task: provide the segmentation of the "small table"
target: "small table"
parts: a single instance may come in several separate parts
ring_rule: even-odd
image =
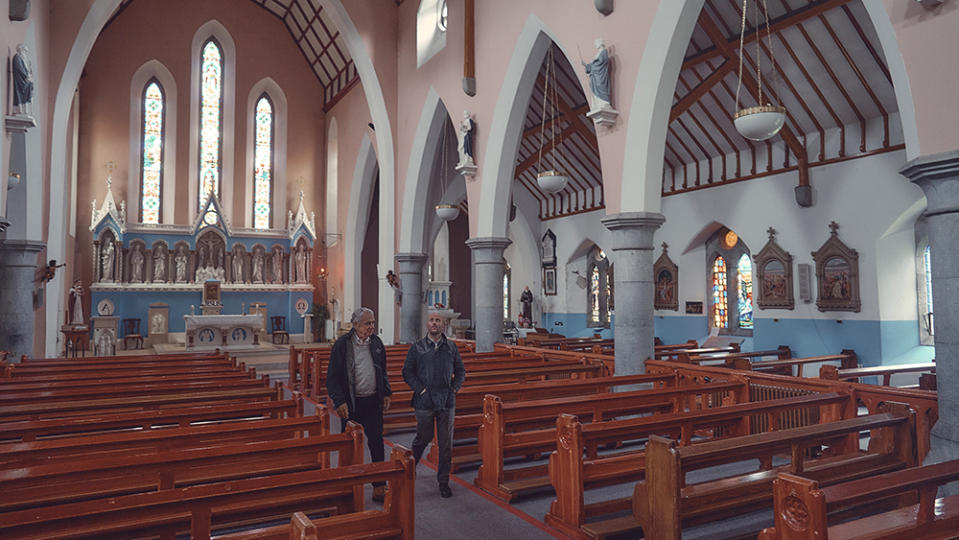
[[[64,356],[68,358],[72,349],[73,358],[77,357],[77,351],[78,349],[84,352],[88,349],[90,339],[89,334],[89,327],[65,327],[61,329],[65,339],[65,347]]]

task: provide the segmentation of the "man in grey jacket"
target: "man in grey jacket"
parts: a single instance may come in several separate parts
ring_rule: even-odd
[[[415,410],[417,429],[412,448],[415,459],[418,463],[428,443],[432,440],[435,428],[439,457],[437,472],[440,495],[445,498],[452,497],[452,492],[449,486],[449,476],[451,468],[451,449],[455,410],[455,398],[465,379],[465,369],[456,345],[448,340],[444,333],[447,323],[445,318],[435,312],[429,314],[427,325],[428,335],[410,346],[403,368],[403,378],[413,391],[412,405]]]
[[[375,333],[376,325],[374,312],[367,308],[360,308],[352,313],[351,322],[353,327],[351,331],[337,340],[332,348],[327,373],[327,392],[336,413],[342,420],[341,430],[345,428],[347,420],[353,420],[362,425],[373,462],[384,461],[383,414],[390,408],[391,392],[386,369],[386,355],[384,345]],[[374,482],[373,501],[383,501],[385,496],[385,482]]]

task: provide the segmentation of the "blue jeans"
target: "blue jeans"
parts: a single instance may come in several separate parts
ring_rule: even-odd
[[[415,459],[419,461],[428,443],[432,441],[435,429],[439,458],[437,465],[437,479],[440,484],[448,484],[451,467],[451,457],[452,437],[455,413],[455,409],[428,410],[416,409],[415,414],[417,422],[416,435],[412,444],[412,449]]]

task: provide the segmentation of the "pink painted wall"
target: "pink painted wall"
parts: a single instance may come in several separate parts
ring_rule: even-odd
[[[191,45],[194,34],[201,25],[215,18],[230,32],[236,48],[236,66],[233,201],[224,201],[232,210],[232,224],[243,225],[247,150],[247,99],[253,85],[269,75],[285,93],[288,105],[287,146],[287,208],[295,210],[300,188],[304,191],[308,211],[322,212],[324,198],[325,152],[325,116],[322,110],[322,88],[281,21],[253,3],[228,0],[211,0],[199,3],[186,0],[137,0],[102,31],[88,59],[80,85],[79,215],[78,248],[80,254],[86,254],[91,241],[87,227],[90,217],[89,200],[102,201],[106,191],[104,162],[115,161],[113,192],[118,202],[126,198],[128,174],[135,175],[139,163],[129,163],[129,130],[130,78],[147,60],[156,59],[168,68],[176,81],[177,111],[177,132],[176,181],[177,185],[176,224],[188,224],[193,217],[188,206],[190,159]],[[83,279],[88,283],[91,275],[90,257],[81,256],[78,261]],[[137,211],[136,201],[128,200],[128,216],[135,220]]]
[[[954,63],[959,50],[959,5],[955,2],[946,2],[937,9],[929,10],[915,2],[885,0],[885,6],[893,25],[908,76],[915,108],[921,155],[929,155],[959,149],[959,108],[954,105],[956,93],[959,88],[959,71]]]

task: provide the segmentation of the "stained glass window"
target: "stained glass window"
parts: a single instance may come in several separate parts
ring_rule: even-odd
[[[930,335],[934,335],[933,303],[932,288],[931,261],[931,246],[927,245],[924,251],[924,255],[923,259],[926,295],[926,306],[928,314],[928,327]]]
[[[151,79],[144,89],[142,101],[142,137],[141,160],[140,213],[140,222],[157,224],[160,222],[162,181],[163,147],[164,97],[162,88],[156,79]]]
[[[594,265],[590,273],[590,321],[593,323],[600,323],[600,273],[598,267]]]
[[[713,307],[713,323],[716,328],[728,328],[727,299],[727,269],[725,260],[722,256],[718,256],[714,261],[712,269]]]
[[[254,229],[269,229],[272,211],[273,163],[274,119],[273,106],[268,96],[262,95],[256,103],[255,120],[254,191],[253,209]]]
[[[738,307],[739,327],[743,329],[753,329],[752,288],[752,267],[749,255],[743,253],[740,258],[737,265],[737,281]]]
[[[510,320],[510,304],[509,300],[510,296],[510,268],[508,264],[504,267],[503,288],[503,313],[504,321]]]
[[[204,206],[211,191],[219,197],[221,165],[222,136],[223,60],[222,51],[214,39],[209,39],[202,50],[200,101],[199,175],[199,208]]]
[[[612,267],[611,265],[606,275],[606,289],[607,309],[606,320],[607,324],[611,322],[611,316],[614,311],[614,276]]]

